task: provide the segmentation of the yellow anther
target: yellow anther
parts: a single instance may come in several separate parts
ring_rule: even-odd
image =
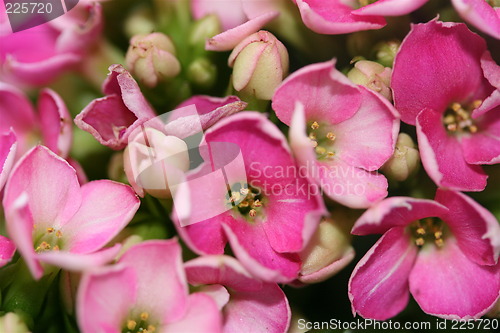
[[[420,237],[421,238],[417,238],[415,241],[415,244],[418,246],[423,246],[425,243],[424,239]]]
[[[249,202],[245,200],[241,202],[238,206],[241,208],[245,208],[249,206]]]
[[[334,133],[330,132],[329,131],[326,135],[326,136],[329,140],[334,141],[336,139],[336,135]]]
[[[447,115],[446,117],[445,115],[444,122],[446,124],[450,124],[455,123],[455,117],[452,115]]]
[[[482,102],[482,100],[474,100],[472,103],[472,107],[475,109],[481,106]]]
[[[50,227],[46,229],[47,233],[49,233],[49,234],[53,232],[54,232],[54,228]]]
[[[255,217],[257,215],[257,211],[255,209],[251,209],[249,212],[249,214],[251,217]]]
[[[56,245],[53,247],[53,251],[59,251],[60,249],[58,245]]]
[[[258,199],[257,199],[253,202],[252,206],[256,208],[261,207],[262,205],[261,201]]]
[[[475,125],[470,125],[469,127],[469,131],[472,133],[476,133],[478,130],[477,126]]]
[[[425,235],[426,233],[425,229],[422,227],[420,227],[416,230],[417,234],[421,235]]]
[[[145,321],[149,318],[149,314],[146,312],[142,312],[140,315],[141,320]]]
[[[310,133],[308,137],[309,137],[310,140],[316,140],[316,138],[317,138],[315,133]]]
[[[435,244],[439,247],[442,247],[444,244],[444,242],[442,238],[437,239],[435,240]]]
[[[315,152],[320,155],[322,155],[326,153],[326,149],[323,147],[319,146],[315,148]]]
[[[57,230],[55,234],[57,238],[61,238],[62,236],[62,232],[59,230]]]
[[[147,328],[148,332],[154,332],[156,331],[156,327],[152,325],[149,325]]]
[[[452,124],[448,124],[447,127],[448,130],[454,132],[457,130],[457,126],[456,123],[450,123]]]
[[[443,234],[442,231],[437,231],[434,233],[434,237],[437,239],[440,239],[441,238]]]
[[[127,328],[130,330],[134,330],[137,324],[134,320],[128,320],[127,323]]]
[[[334,157],[335,155],[335,153],[331,151],[328,151],[327,153],[327,157]]]
[[[462,108],[461,104],[455,102],[451,104],[451,109],[456,112],[457,112],[462,109]]]
[[[319,126],[318,122],[314,121],[311,125],[311,129],[315,130],[319,128]]]
[[[311,141],[312,147],[315,148],[318,146],[318,142],[316,141]]]

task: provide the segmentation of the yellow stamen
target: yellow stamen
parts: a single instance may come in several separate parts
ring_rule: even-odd
[[[329,140],[334,141],[336,139],[336,135],[334,133],[330,132],[329,131],[326,135],[326,136]]]
[[[335,155],[335,153],[330,151],[328,152],[327,153],[327,157],[334,157]]]
[[[418,246],[423,246],[425,242],[423,238],[418,238],[415,240],[415,244]]]
[[[130,330],[134,330],[137,324],[134,320],[128,320],[127,323],[127,328]]]
[[[47,227],[47,231],[46,229],[47,233],[51,234],[50,233],[54,232],[54,228],[50,227],[48,229]]]
[[[259,199],[256,199],[253,203],[253,205],[252,206],[256,208],[261,207],[262,205],[262,204]]]
[[[312,147],[315,148],[318,146],[318,142],[316,141],[311,141]]]
[[[316,138],[317,138],[315,133],[310,133],[308,137],[309,137],[310,140],[316,140]]]
[[[311,129],[315,130],[319,128],[319,126],[318,122],[314,121],[311,125]]]
[[[249,214],[251,217],[255,217],[257,213],[255,209],[251,209],[249,212]]]
[[[62,236],[62,232],[59,230],[57,230],[55,235],[56,235],[57,238],[61,238]]]
[[[149,318],[149,314],[146,312],[142,312],[140,315],[141,320],[145,321]]]
[[[437,231],[434,233],[434,237],[437,239],[440,239],[442,236],[442,231]]]
[[[440,239],[436,239],[435,242],[436,245],[441,248],[444,244],[444,242],[442,238],[438,238]]]
[[[319,146],[315,148],[315,152],[320,155],[322,155],[326,153],[326,149],[323,147]]]
[[[148,332],[154,332],[156,331],[156,327],[152,325],[149,325],[147,328]]]
[[[421,235],[425,235],[426,233],[425,229],[422,227],[420,227],[416,230],[417,234]]]
[[[462,108],[460,104],[455,102],[451,104],[451,109],[456,112],[457,112]]]
[[[476,100],[472,102],[472,107],[475,109],[481,106],[482,102],[482,100]]]

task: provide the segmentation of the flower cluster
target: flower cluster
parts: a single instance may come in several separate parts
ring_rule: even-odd
[[[233,0],[155,0],[142,3],[84,0],[63,2],[65,15],[17,32],[21,18],[8,5],[0,7],[0,331],[12,332],[277,332],[293,332],[310,318],[353,320],[354,316],[378,320],[419,320],[424,314],[457,321],[500,316],[500,191],[500,74],[498,40],[500,36],[500,2],[496,0]],[[418,306],[409,306],[411,297]]]

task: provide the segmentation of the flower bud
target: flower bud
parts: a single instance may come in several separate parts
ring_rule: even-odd
[[[353,69],[351,69],[347,75],[350,80],[358,85],[362,85],[380,94],[390,101],[392,101],[392,95],[390,87],[391,77],[392,72],[391,68],[385,67],[376,62],[364,60],[361,60],[356,62]]]
[[[395,57],[398,51],[400,46],[400,42],[398,41],[387,41],[376,46],[376,52],[377,62],[384,66],[392,68]]]
[[[162,80],[174,77],[179,74],[181,69],[180,64],[175,55],[175,48],[169,37],[159,32],[145,35],[144,34],[136,35],[131,39],[129,48],[126,55],[126,64],[130,71],[144,84],[149,87],[154,87]]]
[[[211,62],[206,58],[202,57],[198,58],[191,63],[188,68],[187,75],[189,81],[197,86],[207,88],[211,87],[215,82],[217,75],[217,67]]]
[[[397,140],[395,150],[392,157],[385,163],[381,169],[386,176],[397,181],[403,181],[405,180],[418,169],[420,160],[419,153],[411,137],[405,133],[400,133]]]
[[[26,325],[18,315],[12,312],[10,312],[0,317],[0,332],[17,333],[24,333],[29,331],[27,326]]]
[[[205,46],[206,40],[222,32],[220,22],[217,16],[212,14],[213,15],[208,15],[198,20],[194,23],[191,31],[189,37],[189,41],[191,45],[200,45],[203,49]]]
[[[232,80],[234,88],[237,90],[263,100],[271,100],[275,90],[280,84],[288,72],[289,61],[288,57],[288,53],[284,45],[273,35],[266,31],[260,31],[249,36],[237,45],[229,57],[229,66],[233,68],[233,75]]]
[[[331,218],[326,218],[321,221],[316,232],[305,249],[300,254],[302,261],[302,265],[299,280],[305,283],[315,283],[323,281],[336,273],[346,266],[354,257],[354,251],[350,243],[351,239],[348,228],[338,222],[344,216],[336,216],[335,221]]]
[[[129,182],[137,193],[142,197],[145,191],[151,195],[158,198],[168,198],[172,196],[169,187],[169,183],[173,185],[177,184],[180,180],[184,172],[189,169],[189,157],[186,143],[182,140],[173,136],[167,136],[158,130],[151,128],[146,128],[139,132],[130,140],[128,145],[124,152],[124,162],[125,172]]]

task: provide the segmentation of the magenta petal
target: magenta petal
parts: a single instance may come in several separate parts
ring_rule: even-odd
[[[77,318],[79,326],[83,333],[107,332],[112,333],[117,333],[121,332],[122,326],[134,304],[136,298],[137,286],[136,275],[132,268],[121,266],[123,265],[115,265],[92,273],[84,274],[79,284],[76,307]]]
[[[100,249],[115,237],[128,223],[132,218],[139,207],[140,202],[131,187],[126,185],[108,180],[99,180],[87,183],[81,187],[82,199],[82,203],[78,211],[63,229],[63,235],[68,242],[67,247],[68,251],[79,254],[90,253]]]
[[[195,293],[188,296],[187,300],[185,316],[180,320],[173,322],[169,322],[159,331],[164,332],[187,333],[200,332],[220,332],[222,328],[222,314],[219,310],[214,300],[208,295],[201,293]]]
[[[452,0],[455,9],[465,21],[471,24],[480,30],[500,40],[500,13],[497,8],[493,7],[484,0]]]
[[[391,83],[396,109],[401,113],[401,117],[404,122],[414,125],[418,114],[421,110],[427,108],[442,112],[453,102],[464,103],[469,103],[473,100],[486,98],[493,90],[484,76],[480,61],[483,54],[486,50],[486,43],[482,38],[468,30],[466,24],[452,23],[445,23],[434,20],[424,24],[413,25],[411,31],[404,40],[395,60]]]
[[[223,332],[227,333],[238,332],[263,332],[284,333],[288,331],[289,325],[291,318],[291,311],[286,296],[280,287],[276,284],[265,283],[260,291],[248,291],[244,292],[240,291],[234,293],[231,297],[231,299],[224,309],[224,327]]]
[[[37,254],[37,258],[41,262],[65,269],[71,271],[83,271],[98,267],[110,262],[113,261],[118,254],[121,248],[121,244],[117,244],[111,248],[107,248],[100,251],[87,254],[78,254],[65,251],[48,251]]]
[[[279,12],[273,11],[258,16],[234,28],[225,31],[207,40],[205,47],[206,50],[213,51],[230,51],[240,43],[244,39],[259,30],[279,15]]]
[[[226,304],[228,303],[231,296],[228,291],[224,286],[215,284],[213,285],[209,285],[203,286],[199,288],[199,291],[205,294],[210,296],[215,302],[216,303],[219,310],[223,309]]]
[[[38,102],[38,109],[40,117],[40,126],[44,144],[55,153],[64,158],[68,156],[72,143],[72,118],[62,98],[55,92],[49,89],[44,89],[40,94]]]
[[[466,255],[468,259],[480,265],[493,265],[497,263],[500,252],[500,226],[497,220],[490,212],[470,198],[459,192],[449,191],[438,189],[435,200],[444,205],[449,209],[448,214],[442,218],[447,223],[456,239],[461,251]]]
[[[136,301],[134,307],[145,309],[149,309],[150,314],[163,322],[174,322],[181,319],[184,315],[186,311],[187,294],[188,294],[186,279],[182,264],[182,259],[181,248],[176,239],[168,240],[153,240],[141,243],[130,248],[121,258],[119,262],[134,268],[137,273],[137,281],[139,288]]]
[[[425,109],[417,116],[417,135],[421,158],[424,167],[431,179],[439,186],[455,190],[466,191],[482,191],[486,185],[487,176],[479,166],[469,164],[465,161],[461,145],[457,138],[447,135],[445,128],[442,122],[440,113],[430,109]]]
[[[385,320],[396,315],[406,307],[409,297],[408,279],[417,255],[417,247],[411,242],[410,237],[402,227],[395,227],[386,232],[358,263],[351,276],[349,283],[349,296],[354,314],[359,313],[362,317],[380,320]]]
[[[78,209],[82,199],[78,182],[75,170],[64,160],[43,146],[37,146],[23,156],[12,171],[10,179],[5,189],[5,194],[3,202],[5,209],[7,215],[13,202],[23,193],[26,193],[30,211],[34,222],[39,228],[54,227],[59,228],[63,226],[71,219]]]
[[[224,230],[229,240],[232,249],[236,256],[247,270],[254,276],[265,281],[284,283],[294,280],[297,276],[300,270],[300,259],[298,255],[289,253],[285,254],[275,252],[270,245],[261,224],[251,225],[243,221],[231,221],[231,223],[223,224]]]
[[[417,9],[427,2],[429,0],[380,0],[353,11],[354,14],[359,15],[369,15],[392,16],[399,16],[407,14]]]
[[[379,29],[383,27],[386,23],[383,17],[379,16],[359,16],[353,14],[353,8],[339,0],[332,0],[328,1],[318,0],[296,0],[302,19],[305,25],[312,30],[318,33],[325,34],[342,34],[354,32],[362,30]]]
[[[409,278],[411,293],[423,311],[429,314],[447,319],[477,319],[486,313],[495,303],[499,295],[500,283],[499,265],[493,266],[481,266],[468,259],[461,250],[453,237],[445,240],[445,246],[439,249],[433,246],[423,248],[419,254]]]
[[[0,235],[0,267],[1,267],[7,264],[12,258],[16,250],[16,248],[13,242],[9,239],[5,237]]]
[[[421,199],[417,199],[406,197],[390,197],[371,207],[357,220],[351,232],[353,234],[358,235],[379,234],[384,233],[393,227],[403,227],[415,221],[428,217],[439,217],[443,216],[447,213],[448,209],[444,206],[432,200]]]
[[[0,137],[0,191],[2,190],[8,178],[15,159],[17,148],[17,141],[14,132],[10,131],[6,134],[1,134]]]

